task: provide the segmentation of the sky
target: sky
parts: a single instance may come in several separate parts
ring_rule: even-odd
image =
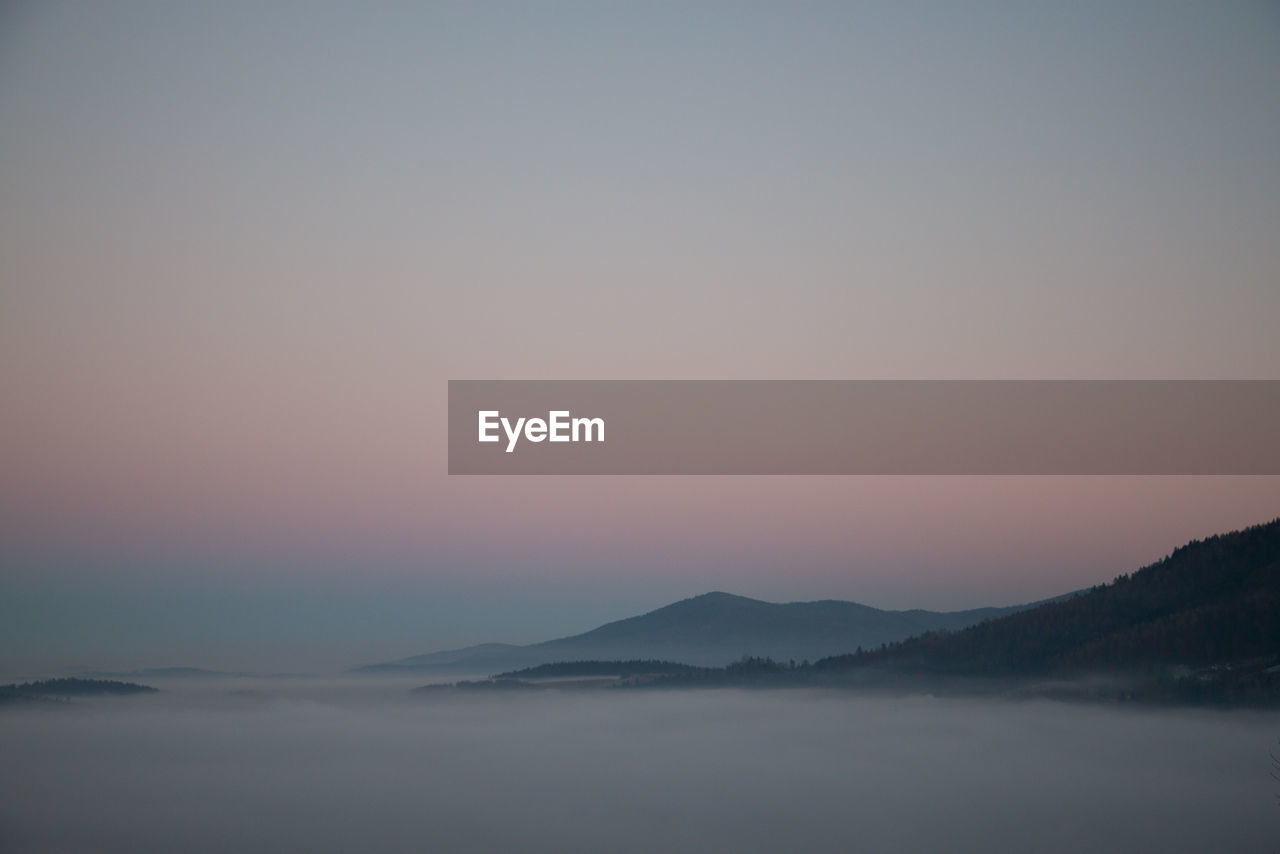
[[[1155,560],[1187,540],[1280,516],[1277,478],[452,477],[445,475],[445,394],[450,379],[1280,379],[1280,10],[1271,3],[213,3],[17,3],[0,8],[0,669],[193,665],[242,669],[327,669],[476,642],[546,640],[716,588],[777,601],[842,597],[882,607],[947,609],[1028,601],[1101,582]]]

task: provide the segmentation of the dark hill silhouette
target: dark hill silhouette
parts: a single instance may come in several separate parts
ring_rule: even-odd
[[[781,660],[811,660],[904,639],[928,631],[958,629],[1031,606],[940,612],[921,610],[887,611],[852,602],[831,600],[776,604],[720,592],[711,592],[668,605],[638,616],[612,622],[582,634],[524,646],[489,644],[416,656],[392,662],[366,666],[360,671],[400,671],[478,674],[512,670],[561,661],[658,659],[705,666],[720,666],[745,656],[766,656]]]
[[[1276,521],[1186,544],[1160,561],[1065,601],[1049,603],[957,632],[929,634],[861,654],[839,656],[816,662],[812,671],[828,674],[872,672],[938,677],[1025,678],[1073,678],[1101,673],[1147,679],[1146,693],[1173,699],[1280,700],[1280,518]]]
[[[158,689],[136,683],[107,680],[72,678],[57,678],[52,679],[4,685],[0,686],[0,703],[9,703],[26,701],[65,700],[72,697],[115,696],[155,693]]]

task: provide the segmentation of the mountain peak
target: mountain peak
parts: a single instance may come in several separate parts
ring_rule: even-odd
[[[738,602],[764,604],[770,604],[759,600],[722,591],[710,591],[672,604],[681,604],[681,602],[703,602],[707,603],[724,602]]]

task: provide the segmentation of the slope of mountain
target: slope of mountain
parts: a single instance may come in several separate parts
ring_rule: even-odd
[[[831,672],[869,670],[968,677],[1073,677],[1097,673],[1139,675],[1182,682],[1184,688],[1217,684],[1251,696],[1280,696],[1280,521],[1273,522],[1183,545],[1165,559],[1066,601],[1050,603],[952,633],[924,635],[881,650],[816,662],[814,670]]]
[[[523,646],[493,643],[439,652],[358,668],[365,672],[403,671],[480,674],[531,667],[556,661],[658,659],[715,667],[745,656],[768,656],[778,660],[811,660],[893,642],[928,631],[953,630],[1018,611],[1031,605],[937,613],[925,610],[887,611],[851,602],[831,600],[775,604],[717,591],[683,600],[636,617],[615,621],[579,635]]]

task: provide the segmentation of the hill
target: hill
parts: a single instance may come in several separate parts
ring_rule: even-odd
[[[33,701],[66,700],[72,697],[111,696],[156,693],[156,689],[149,686],[134,683],[109,680],[70,678],[52,679],[0,686],[0,704]]]
[[[1138,679],[1147,695],[1179,699],[1280,699],[1280,521],[1187,543],[1160,561],[1070,599],[1046,604],[956,632],[935,632],[860,654],[839,656],[816,662],[813,671],[827,674],[873,672],[918,676],[1005,679],[1067,679],[1103,675]]]
[[[778,660],[811,660],[892,642],[930,631],[953,630],[1018,611],[1031,605],[947,612],[921,610],[887,611],[852,602],[832,600],[778,604],[713,591],[668,605],[638,616],[612,622],[581,634],[524,646],[493,643],[427,654],[359,668],[362,672],[493,673],[564,661],[591,660],[668,660],[703,666],[720,666],[745,656],[771,657]]]

